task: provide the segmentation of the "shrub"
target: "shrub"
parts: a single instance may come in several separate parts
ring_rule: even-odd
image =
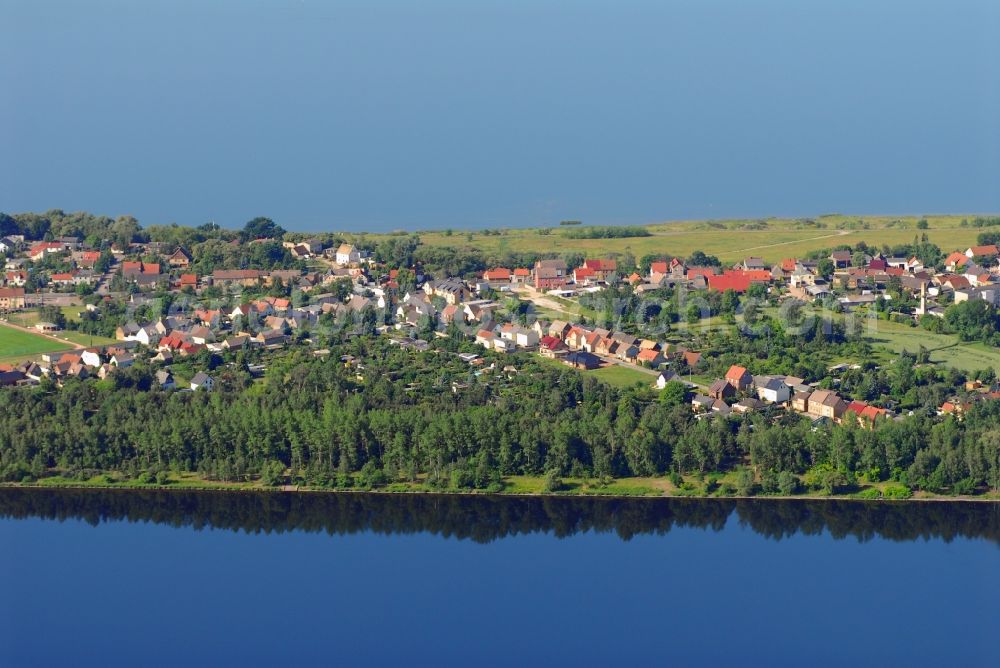
[[[889,485],[886,485],[883,490],[883,496],[887,499],[908,499],[912,497],[913,493],[909,486],[903,484],[893,484]]]
[[[777,481],[777,486],[779,493],[785,496],[791,496],[797,492],[799,488],[799,482],[797,477],[789,471],[782,471],[778,474]]]
[[[744,467],[737,472],[736,491],[741,496],[752,496],[755,491],[755,484],[754,475],[751,469]]]
[[[545,474],[544,490],[549,493],[561,490],[563,486],[563,482],[557,470],[553,469]]]

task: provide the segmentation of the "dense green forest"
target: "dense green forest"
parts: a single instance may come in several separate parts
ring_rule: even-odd
[[[252,380],[241,353],[218,368],[215,392],[165,392],[150,388],[149,370],[139,366],[101,381],[70,381],[59,391],[48,385],[0,392],[0,477],[7,481],[31,480],[56,470],[71,476],[111,470],[129,477],[154,476],[163,471],[196,471],[210,479],[236,481],[260,477],[268,484],[290,481],[315,486],[377,487],[393,481],[421,480],[433,488],[503,490],[503,477],[517,474],[609,478],[737,470],[739,483],[710,489],[717,494],[794,493],[808,487],[830,493],[852,489],[857,480],[893,480],[908,488],[947,493],[970,493],[1000,486],[1000,402],[980,402],[961,421],[933,419],[926,410],[899,421],[879,421],[872,430],[853,423],[819,427],[792,413],[774,421],[763,413],[731,419],[695,420],[682,392],[654,394],[647,388],[618,389],[528,356],[511,357],[518,372],[493,370],[479,376],[448,350],[407,351],[376,338],[356,337],[322,359],[298,350],[273,357],[263,379]],[[354,365],[339,362],[347,353],[356,357]],[[913,377],[914,388],[928,384]]]

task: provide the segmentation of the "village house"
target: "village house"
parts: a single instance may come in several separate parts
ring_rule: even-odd
[[[265,348],[277,348],[283,346],[286,342],[287,338],[283,330],[269,330],[258,333],[254,339],[257,344]]]
[[[559,320],[555,320],[551,324],[548,330],[548,334],[557,338],[564,339],[572,327],[569,323]]]
[[[724,379],[717,379],[709,386],[708,395],[714,399],[722,400],[733,396],[737,393],[733,385]]]
[[[222,348],[227,350],[240,349],[250,347],[253,342],[251,338],[248,334],[237,334],[227,337],[222,344]]]
[[[649,280],[650,283],[658,286],[659,284],[670,276],[670,270],[669,263],[665,261],[658,261],[650,263]]]
[[[613,275],[617,272],[617,261],[613,259],[586,259],[581,267],[589,270],[590,276],[594,281],[606,282]]]
[[[536,290],[547,290],[560,288],[565,286],[567,281],[566,263],[561,259],[548,259],[546,260],[539,260],[535,263],[533,272],[534,278],[534,286]]]
[[[616,358],[631,364],[638,364],[638,357],[641,351],[638,346],[634,345],[619,344],[619,345],[614,354]]]
[[[158,276],[160,273],[160,265],[157,263],[146,263],[139,261],[133,262],[123,262],[121,265],[121,275],[125,278],[134,281],[142,276]]]
[[[964,254],[969,258],[996,258],[1000,253],[1000,248],[996,245],[980,245],[978,246],[973,246],[967,249]]]
[[[211,276],[211,285],[220,286],[237,285],[245,287],[252,287],[258,285],[264,277],[264,272],[258,270],[246,269],[241,269],[237,270],[215,270]]]
[[[944,263],[946,270],[950,272],[954,272],[971,262],[971,258],[964,253],[956,251],[948,255],[945,260]]]
[[[846,268],[850,266],[852,261],[852,253],[848,250],[835,250],[830,254],[829,258],[833,263],[835,268]]]
[[[191,264],[191,258],[182,248],[178,247],[168,258],[167,261],[168,265],[173,268],[185,269]]]
[[[5,279],[6,286],[23,287],[27,283],[29,276],[27,272],[19,270],[6,272]]]
[[[24,287],[8,287],[6,288],[0,288],[0,309],[9,310],[17,310],[25,308],[26,304],[26,296]]]
[[[8,236],[0,238],[0,254],[17,251],[20,247],[20,241]]]
[[[352,244],[343,243],[337,248],[334,258],[336,263],[343,266],[360,263],[361,258],[360,251]]]
[[[532,274],[530,269],[522,267],[518,268],[515,268],[512,274],[511,279],[511,283],[523,285],[531,281]]]
[[[579,369],[589,370],[598,368],[602,362],[599,357],[585,351],[573,351],[562,357],[563,362],[569,365]]]
[[[581,327],[573,326],[565,336],[564,340],[567,346],[572,350],[579,350],[583,348],[585,337],[589,332]]]
[[[825,417],[838,422],[847,408],[847,403],[837,394],[831,390],[824,390],[820,389],[813,392],[809,395],[808,401],[807,412],[816,417]]]
[[[702,359],[702,352],[683,350],[678,349],[677,351],[687,367],[693,369],[700,366]]]
[[[667,370],[660,373],[655,381],[655,385],[658,390],[663,390],[669,382],[683,382],[680,376],[671,370]]]
[[[888,410],[869,405],[865,402],[856,400],[850,402],[845,409],[844,414],[844,419],[847,419],[848,414],[853,414],[859,425],[870,428],[874,425],[875,421],[888,415]]]
[[[496,267],[483,272],[483,280],[489,283],[509,283],[511,280],[511,272],[508,268],[502,267]]]
[[[554,358],[567,353],[566,348],[562,340],[556,337],[547,335],[541,338],[539,344],[540,353],[542,356]]]
[[[433,296],[437,296],[443,298],[448,304],[457,304],[465,301],[468,297],[468,289],[462,280],[457,278],[449,278],[441,281],[427,281],[424,285],[424,290],[428,297]]]
[[[791,391],[788,385],[782,379],[771,376],[758,376],[754,378],[754,385],[759,399],[770,403],[784,403],[788,401],[791,395]]]
[[[213,378],[204,372],[200,371],[190,380],[190,389],[196,391],[203,388],[206,391],[211,391],[214,386],[214,382]]]
[[[752,386],[754,380],[752,374],[744,367],[736,365],[732,365],[727,372],[725,376],[725,380],[735,391],[742,391],[747,389]]]
[[[600,334],[594,331],[590,331],[585,334],[583,342],[581,346],[582,349],[588,352],[597,353],[598,344],[602,338]]]
[[[651,349],[644,349],[640,348],[640,350],[636,357],[636,362],[644,366],[655,369],[665,362],[663,357],[659,350]]]
[[[63,244],[54,241],[48,242],[43,241],[32,246],[29,250],[28,255],[32,261],[39,261],[50,255],[64,253],[66,249]]]
[[[81,363],[91,367],[100,367],[103,363],[103,361],[99,350],[95,348],[90,348],[80,352],[80,357]]]
[[[737,402],[732,405],[732,411],[739,414],[762,410],[766,405],[763,401],[752,397],[746,397]]]
[[[493,314],[498,305],[494,302],[490,300],[474,300],[465,303],[461,309],[461,314],[464,319],[476,322],[485,322],[493,319]]]
[[[160,369],[155,374],[155,379],[158,386],[163,390],[175,389],[175,381],[173,376],[170,371]]]
[[[692,410],[696,413],[706,413],[711,411],[716,400],[711,397],[699,394],[695,394],[692,398],[691,402]]]
[[[135,361],[134,354],[123,352],[112,355],[109,361],[110,365],[116,368],[127,368],[133,365]]]

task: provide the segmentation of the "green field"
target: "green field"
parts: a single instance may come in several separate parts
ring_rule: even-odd
[[[42,336],[0,324],[0,362],[9,362],[20,361],[26,357],[37,355],[47,352],[53,352],[72,348],[71,344],[63,344]]]
[[[893,353],[905,351],[916,353],[921,345],[930,351],[930,361],[968,371],[991,367],[1000,370],[1000,349],[977,343],[962,342],[954,335],[931,333],[921,328],[893,322],[879,320],[872,323],[874,330],[866,332],[865,336],[875,345],[882,346]]]
[[[549,228],[549,234],[540,234],[538,229],[503,229],[499,235],[480,232],[420,232],[421,241],[426,245],[456,247],[471,246],[500,256],[507,252],[580,252],[594,257],[629,251],[637,258],[650,254],[690,255],[695,249],[717,256],[724,261],[736,261],[750,255],[759,256],[770,262],[803,255],[809,251],[862,241],[877,246],[909,243],[916,235],[926,232],[930,240],[945,250],[967,247],[974,244],[981,228],[961,227],[962,220],[975,218],[974,214],[959,215],[897,216],[851,216],[833,215],[814,218],[815,224],[809,224],[798,219],[774,218],[763,220],[678,221],[645,226],[653,236],[611,239],[569,239],[559,227]],[[929,222],[928,230],[917,230],[917,221],[923,217]],[[378,235],[366,235],[369,240]]]
[[[49,335],[69,342],[64,348],[70,348],[74,344],[86,346],[100,346],[114,344],[116,339],[98,336],[93,336],[80,332],[68,330],[62,330]],[[26,327],[33,327],[39,320],[38,310],[30,309],[13,315],[10,320],[15,324]],[[78,322],[80,318],[79,313],[83,307],[78,305],[60,307],[68,322]],[[63,348],[54,348],[58,350]]]
[[[631,387],[637,382],[641,383],[645,385],[650,385],[655,382],[656,376],[649,372],[634,368],[615,364],[611,364],[607,366],[585,372],[587,374],[598,378],[606,383],[620,387]]]

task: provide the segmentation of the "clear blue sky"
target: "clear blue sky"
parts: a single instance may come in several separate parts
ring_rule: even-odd
[[[0,1],[0,210],[80,209],[112,215],[131,213],[147,224],[216,222],[236,227],[255,215],[268,215],[289,229],[344,230],[547,224],[570,217],[594,223],[636,223],[678,218],[856,213],[996,212],[1000,207],[1000,3],[995,0],[803,2],[799,0],[652,2],[338,2],[259,0],[206,1]]]

